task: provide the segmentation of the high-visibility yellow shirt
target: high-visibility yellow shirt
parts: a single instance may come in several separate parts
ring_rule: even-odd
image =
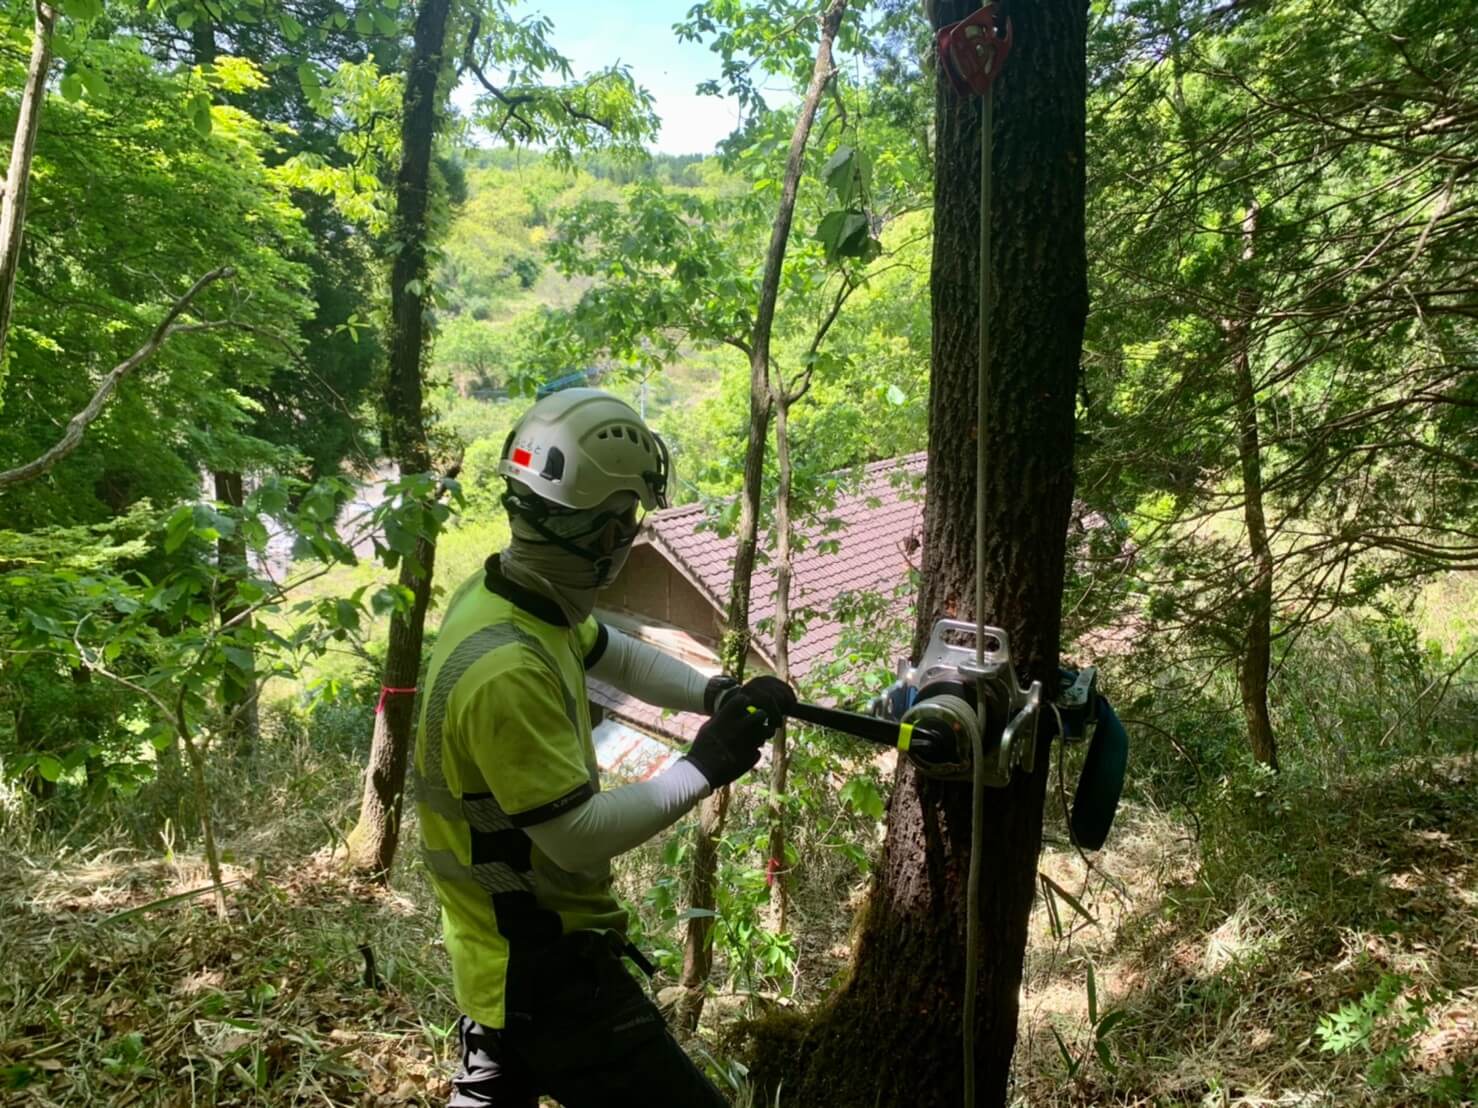
[[[612,894],[610,864],[576,874],[563,870],[542,853],[522,828],[550,819],[590,799],[600,788],[585,685],[585,657],[596,650],[601,630],[592,618],[572,629],[556,603],[505,578],[494,555],[484,571],[462,585],[453,596],[432,653],[419,720],[413,775],[423,857],[441,904],[445,943],[452,964],[454,993],[463,1013],[487,1027],[504,1028],[510,979],[531,955],[570,931],[590,929],[625,934],[627,918]]]

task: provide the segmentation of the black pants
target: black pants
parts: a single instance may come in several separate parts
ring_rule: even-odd
[[[613,946],[600,934],[585,932],[568,935],[551,949],[524,962],[509,979],[506,1028],[499,1030],[485,1028],[464,1015],[459,1022],[462,1057],[448,1108],[537,1108],[539,1095],[550,1097],[566,1108],[726,1108],[727,1103],[669,1033],[657,1008],[625,969]]]

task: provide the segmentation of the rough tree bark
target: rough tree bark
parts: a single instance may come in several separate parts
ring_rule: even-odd
[[[1087,305],[1084,229],[1084,148],[1087,8],[1080,0],[1006,4],[1015,26],[1015,48],[996,90],[994,203],[995,347],[986,384],[990,462],[985,489],[987,550],[983,616],[1008,630],[1022,679],[1056,684],[1066,534],[1072,495],[1074,397]],[[752,1075],[767,1096],[783,1086],[784,1101],[864,1108],[953,1108],[963,1100],[961,1026],[971,799],[968,785],[931,781],[901,762],[890,799],[884,852],[858,934],[851,979],[819,1014],[766,1021],[755,1028]],[[933,341],[924,571],[914,656],[937,616],[974,617],[974,402],[978,378],[977,325],[980,100],[962,101],[942,80],[936,95],[935,243],[932,273]],[[987,796],[976,1036],[977,1104],[1005,1105],[1050,758],[1038,754],[1036,771]],[[936,26],[964,18],[976,5],[956,0],[936,5]]]
[[[1260,763],[1278,769],[1277,746],[1269,711],[1268,690],[1271,661],[1271,624],[1274,577],[1274,557],[1269,541],[1265,515],[1257,400],[1251,362],[1252,327],[1257,308],[1257,295],[1253,288],[1245,287],[1238,292],[1238,313],[1229,328],[1233,351],[1239,456],[1244,498],[1244,514],[1254,575],[1246,593],[1247,617],[1244,646],[1238,665],[1239,688],[1254,758]],[[1250,265],[1254,258],[1259,209],[1255,200],[1250,200],[1243,222],[1243,263]]]
[[[384,400],[389,442],[402,477],[431,471],[431,459],[423,412],[422,363],[426,339],[425,314],[432,152],[439,121],[450,0],[425,0],[418,9],[403,101],[402,160],[396,183],[395,241],[399,244],[391,272],[392,323],[389,368]],[[358,823],[348,837],[349,863],[353,869],[384,878],[392,865],[398,842],[408,752],[414,729],[414,696],[393,692],[383,697],[377,714]],[[415,688],[420,668],[425,615],[430,596],[435,550],[433,538],[418,539],[415,559],[402,559],[398,582],[414,596],[410,612],[392,615],[382,685],[389,691]]]
[[[0,207],[0,367],[4,364],[4,351],[11,324],[14,289],[19,269],[32,162],[53,54],[52,38],[57,16],[55,9],[44,3],[36,2],[33,37],[27,77],[23,90]]]
[[[755,321],[747,344],[751,370],[750,418],[735,561],[720,657],[725,671],[741,680],[752,637],[749,622],[751,584],[756,556],[765,449],[772,406],[770,383],[770,346],[777,301],[806,148],[821,96],[833,73],[832,46],[847,6],[847,0],[832,0],[820,18],[820,37],[812,75],[794,129],[788,151],[780,201],[766,255]],[[715,902],[714,881],[717,869],[717,841],[728,813],[729,793],[727,786],[702,801],[686,898],[689,908],[711,912]],[[677,1025],[688,1034],[698,1025],[712,963],[712,915],[690,918],[686,931]]]

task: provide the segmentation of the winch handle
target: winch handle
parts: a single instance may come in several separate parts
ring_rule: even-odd
[[[935,744],[949,741],[947,737],[934,733],[930,722],[924,721],[917,724],[902,723],[864,714],[802,702],[798,702],[786,713],[790,718],[839,732],[880,745],[911,753],[927,761],[935,752]]]
[[[797,701],[786,714],[791,718],[886,746],[896,747],[899,741],[900,723],[869,715]]]

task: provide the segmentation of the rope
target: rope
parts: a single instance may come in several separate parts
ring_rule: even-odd
[[[375,712],[376,716],[384,713],[388,697],[394,695],[413,695],[417,693],[417,688],[395,688],[382,685]]]
[[[981,165],[979,311],[979,379],[977,383],[975,585],[976,633],[976,664],[984,668],[985,529],[986,431],[987,408],[986,383],[991,349],[990,312],[992,297],[991,243],[993,93],[994,82],[985,90],[982,117]],[[983,821],[985,778],[983,738],[987,720],[986,686],[984,676],[978,679],[977,706],[978,724],[973,738],[974,772],[972,803],[972,836],[967,893],[966,976],[962,1033],[964,1060],[965,1107],[975,1107],[975,1067],[974,1034],[979,956],[979,909],[981,856],[983,852]]]

